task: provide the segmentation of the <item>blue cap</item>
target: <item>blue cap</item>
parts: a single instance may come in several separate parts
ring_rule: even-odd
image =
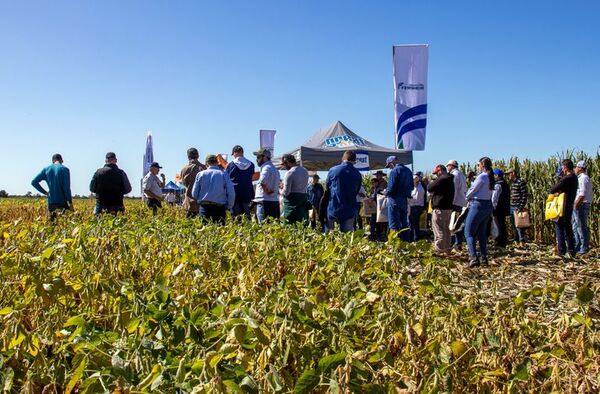
[[[389,166],[390,163],[398,159],[396,158],[398,157],[391,155],[393,156],[389,156],[386,160],[386,166]]]
[[[503,175],[504,175],[502,170],[498,169],[494,169],[493,171],[494,175],[501,177],[503,177]]]

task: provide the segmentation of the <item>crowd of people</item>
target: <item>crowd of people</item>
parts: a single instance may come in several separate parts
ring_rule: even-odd
[[[435,167],[429,179],[420,172],[414,173],[394,156],[387,157],[386,165],[389,170],[386,181],[384,171],[377,171],[370,181],[370,192],[364,190],[362,173],[355,168],[356,151],[348,150],[342,154],[341,163],[329,169],[325,183],[321,183],[318,173],[311,176],[292,154],[280,158],[285,175],[281,181],[279,169],[273,164],[270,150],[262,148],[252,153],[260,170],[255,177],[255,164],[245,157],[243,148],[237,144],[232,150],[233,160],[224,167],[215,155],[208,155],[201,164],[196,147],[187,150],[188,163],[181,169],[180,178],[185,190],[183,205],[188,218],[198,217],[221,224],[225,223],[228,211],[235,218],[245,217],[251,220],[253,211],[258,223],[282,218],[288,224],[302,223],[325,233],[336,228],[345,233],[362,227],[361,204],[364,200],[385,201],[378,209],[385,210],[385,222],[375,212],[369,216],[370,236],[372,240],[385,240],[390,232],[408,243],[421,239],[421,217],[427,212],[427,222],[433,233],[433,248],[438,255],[447,256],[454,250],[461,250],[466,240],[470,268],[488,264],[488,240],[491,235],[497,248],[508,244],[508,222],[512,224],[515,242],[522,243],[527,241],[526,227],[516,223],[515,218],[527,213],[528,195],[527,184],[515,168],[505,172],[493,168],[491,159],[483,156],[478,163],[478,173],[463,174],[456,159]],[[591,182],[586,173],[586,164],[583,160],[576,164],[567,159],[562,161],[558,181],[548,192],[554,194],[565,193],[563,213],[555,222],[557,254],[569,257],[589,251],[589,235],[588,220],[593,194]],[[104,165],[93,174],[89,189],[96,197],[95,215],[124,213],[123,197],[132,190],[126,173],[118,167],[116,153],[107,152]],[[47,198],[51,220],[55,220],[57,212],[73,208],[70,186],[70,173],[60,154],[54,154],[51,165],[44,168],[32,181],[32,185]],[[155,215],[161,209],[165,182],[159,163],[153,162],[142,180],[142,188],[146,205]],[[42,180],[48,184],[48,191],[41,186]]]

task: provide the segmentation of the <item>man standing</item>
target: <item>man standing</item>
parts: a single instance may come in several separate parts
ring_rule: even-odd
[[[192,190],[197,174],[207,168],[198,161],[199,153],[196,148],[190,148],[187,150],[188,164],[182,168],[180,175],[181,180],[186,189],[186,191],[183,206],[186,210],[186,217],[191,218],[197,216],[199,208],[197,203],[192,196]]]
[[[463,209],[467,204],[466,197],[467,187],[465,175],[459,170],[457,160],[450,160],[446,166],[447,170],[454,178],[454,189],[455,191],[453,203],[453,211],[459,214],[461,213]],[[464,230],[456,231],[452,237],[453,245],[457,249],[461,250],[461,245],[464,239]]]
[[[280,218],[279,189],[280,177],[279,172],[274,166],[271,160],[271,153],[268,149],[262,148],[252,154],[256,155],[256,160],[261,169],[254,200],[257,205],[256,215],[259,223],[263,221],[268,217],[274,218],[276,220]]]
[[[356,197],[360,190],[362,183],[362,177],[360,173],[354,166],[356,159],[356,152],[348,150],[344,152],[342,159],[342,163],[331,168],[328,173],[326,181],[326,187],[330,194],[327,207],[327,226],[328,230],[332,230],[337,221],[341,232],[348,232],[353,230],[354,226],[354,220],[356,213]]]
[[[584,254],[588,252],[589,248],[589,235],[588,219],[593,196],[592,182],[586,172],[586,161],[579,161],[575,169],[578,180],[578,187],[574,205],[573,224],[573,229],[575,241],[575,249],[578,254]]]
[[[304,224],[308,224],[308,213],[307,206],[308,200],[307,196],[308,174],[307,170],[303,167],[298,165],[294,156],[290,154],[287,154],[282,157],[282,163],[287,171],[284,177],[283,184],[283,215],[287,222],[291,224],[299,222]]]
[[[165,178],[164,174],[161,174],[162,181],[157,175],[162,167],[156,162],[152,162],[149,171],[144,177],[142,181],[142,189],[147,200],[147,206],[152,209],[153,215],[156,215],[158,209],[162,207],[161,201],[163,200],[162,189],[165,184]]]
[[[108,152],[105,157],[105,166],[96,171],[90,183],[90,191],[96,195],[96,205],[94,213],[98,215],[104,212],[115,214],[119,212],[124,212],[124,208],[123,199],[124,195],[129,193],[132,189],[126,173],[117,167],[117,158],[115,152]]]
[[[62,164],[63,160],[61,155],[57,153],[52,156],[52,164],[42,169],[40,173],[34,177],[31,184],[35,189],[47,197],[48,209],[51,221],[56,220],[57,210],[73,209],[71,192],[70,187],[70,172],[68,168]],[[41,181],[45,181],[48,187],[48,192],[40,185]]]
[[[505,248],[508,241],[508,236],[506,223],[506,219],[510,214],[510,193],[508,185],[505,180],[503,172],[499,169],[494,169],[494,174],[495,182],[494,191],[492,195],[493,215],[495,221],[498,229],[498,235],[495,239],[495,245],[501,248]]]
[[[558,182],[550,189],[550,193],[557,195],[561,193],[565,194],[563,210],[563,215],[554,223],[557,243],[558,255],[562,257],[566,255],[568,247],[569,258],[575,256],[575,243],[572,224],[573,209],[578,187],[578,179],[575,174],[573,162],[569,159],[566,159],[561,162],[561,172],[562,176]]]
[[[199,211],[200,217],[221,224],[225,224],[226,210],[231,210],[234,205],[235,199],[235,193],[234,186],[229,176],[220,166],[216,155],[208,155],[206,158],[206,164],[208,168],[198,173],[192,191],[192,197],[199,203]]]
[[[408,198],[410,198],[413,187],[413,179],[412,172],[399,161],[396,156],[389,156],[386,160],[386,167],[392,169],[388,176],[389,182],[385,192],[388,199],[388,225],[390,230],[400,231],[399,236],[403,241],[410,241],[410,234],[408,222]]]
[[[447,168],[440,164],[436,166],[432,172],[437,178],[429,183],[427,189],[431,194],[432,212],[432,227],[434,234],[434,248],[437,253],[444,253],[448,252],[451,246],[450,240],[452,235],[449,228],[451,213],[452,213],[454,198],[454,184],[453,175],[447,173]]]
[[[250,203],[254,197],[254,188],[251,180],[255,170],[254,164],[249,160],[244,157],[244,149],[239,145],[235,145],[232,150],[233,161],[227,165],[226,171],[234,185],[236,197],[232,212],[232,216],[235,217],[243,215],[250,219]]]
[[[526,182],[520,177],[518,171],[514,169],[509,169],[508,174],[511,182],[510,201],[510,209],[511,221],[515,238],[515,242],[519,244],[526,243],[525,228],[517,228],[514,215],[521,212],[526,211],[527,207],[528,194]]]
[[[420,218],[424,208],[424,200],[423,196],[425,192],[421,184],[421,179],[416,174],[413,178],[413,183],[414,187],[411,193],[411,197],[408,199],[409,213],[410,241],[414,242],[418,240],[420,236]]]
[[[320,178],[318,174],[315,173],[312,177],[312,182],[307,188],[308,197],[308,201],[312,207],[313,214],[310,218],[311,228],[315,229],[319,216],[319,207],[322,196],[323,198],[324,190],[322,184],[319,182]]]

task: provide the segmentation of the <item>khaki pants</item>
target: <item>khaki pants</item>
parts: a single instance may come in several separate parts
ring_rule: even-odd
[[[449,229],[450,219],[452,211],[451,209],[447,210],[434,209],[432,213],[432,225],[434,236],[434,248],[436,252],[444,252],[449,250],[451,245],[451,233]]]

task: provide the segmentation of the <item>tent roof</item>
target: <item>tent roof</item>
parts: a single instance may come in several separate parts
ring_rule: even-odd
[[[165,191],[178,191],[183,190],[178,186],[172,181],[169,181],[162,190]]]
[[[343,152],[347,150],[355,150],[368,152],[369,158],[369,165],[371,169],[384,168],[386,158],[391,155],[396,155],[403,164],[412,164],[412,152],[379,146],[361,137],[346,126],[341,121],[337,121],[328,127],[317,132],[298,148],[286,153],[295,155],[300,164],[308,170],[327,170],[333,166],[340,163]],[[281,164],[281,156],[272,161],[276,165]]]

